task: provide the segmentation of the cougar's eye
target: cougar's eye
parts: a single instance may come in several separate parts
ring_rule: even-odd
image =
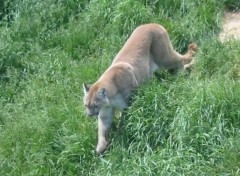
[[[98,106],[97,105],[93,105],[93,108],[98,108]]]

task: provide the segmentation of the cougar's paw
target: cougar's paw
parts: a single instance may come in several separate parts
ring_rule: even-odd
[[[108,147],[108,143],[106,140],[105,142],[101,142],[101,143],[97,145],[96,150],[96,154],[103,154],[107,148]]]
[[[189,44],[188,49],[195,52],[196,50],[197,52],[197,45],[198,44],[193,43]]]

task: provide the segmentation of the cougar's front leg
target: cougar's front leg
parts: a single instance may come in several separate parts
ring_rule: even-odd
[[[99,154],[104,152],[106,149],[109,143],[109,132],[112,124],[114,113],[114,108],[112,107],[105,107],[101,109],[98,116],[98,143],[96,148],[96,152]]]

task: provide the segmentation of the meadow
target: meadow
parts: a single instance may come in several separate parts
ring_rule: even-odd
[[[230,40],[223,43],[219,41],[218,36],[221,29],[221,21],[224,10],[236,10],[240,8],[240,2],[235,0],[92,0],[2,0],[0,4],[0,176],[75,175],[120,176],[127,175],[168,175],[240,175],[240,48],[240,41]],[[172,75],[163,70],[157,73],[160,77],[155,77],[135,91],[131,105],[126,111],[122,128],[119,133],[111,131],[111,144],[103,156],[97,156],[94,152],[97,139],[97,126],[96,119],[87,117],[84,113],[82,83],[93,83],[111,63],[113,59],[133,30],[142,23],[160,23],[167,29],[172,42],[177,51],[184,53],[189,43],[194,42],[198,43],[198,50],[196,54],[196,63],[190,74],[181,71],[176,75]],[[116,124],[119,115],[114,120]]]

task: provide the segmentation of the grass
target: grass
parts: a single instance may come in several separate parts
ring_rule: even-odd
[[[227,0],[197,1],[184,0],[143,1],[77,0],[54,0],[39,1],[35,0],[15,1],[5,0],[0,3],[0,113],[0,175],[127,175],[240,175],[240,169],[240,108],[240,78],[239,41],[219,42],[217,36],[221,28],[221,19],[224,9],[239,9],[239,2]],[[107,152],[102,156],[93,155],[96,143],[96,120],[85,116],[82,101],[82,82],[93,83],[110,64],[112,60],[134,28],[141,24],[153,22],[162,24],[168,31],[174,46],[179,51],[184,52],[188,44],[193,41],[197,43],[199,47],[196,64],[190,75],[181,72],[176,76],[163,72],[159,73],[164,76],[159,81],[155,78],[141,87],[135,92],[132,104],[126,112],[124,123],[120,134],[111,133],[111,144]]]

